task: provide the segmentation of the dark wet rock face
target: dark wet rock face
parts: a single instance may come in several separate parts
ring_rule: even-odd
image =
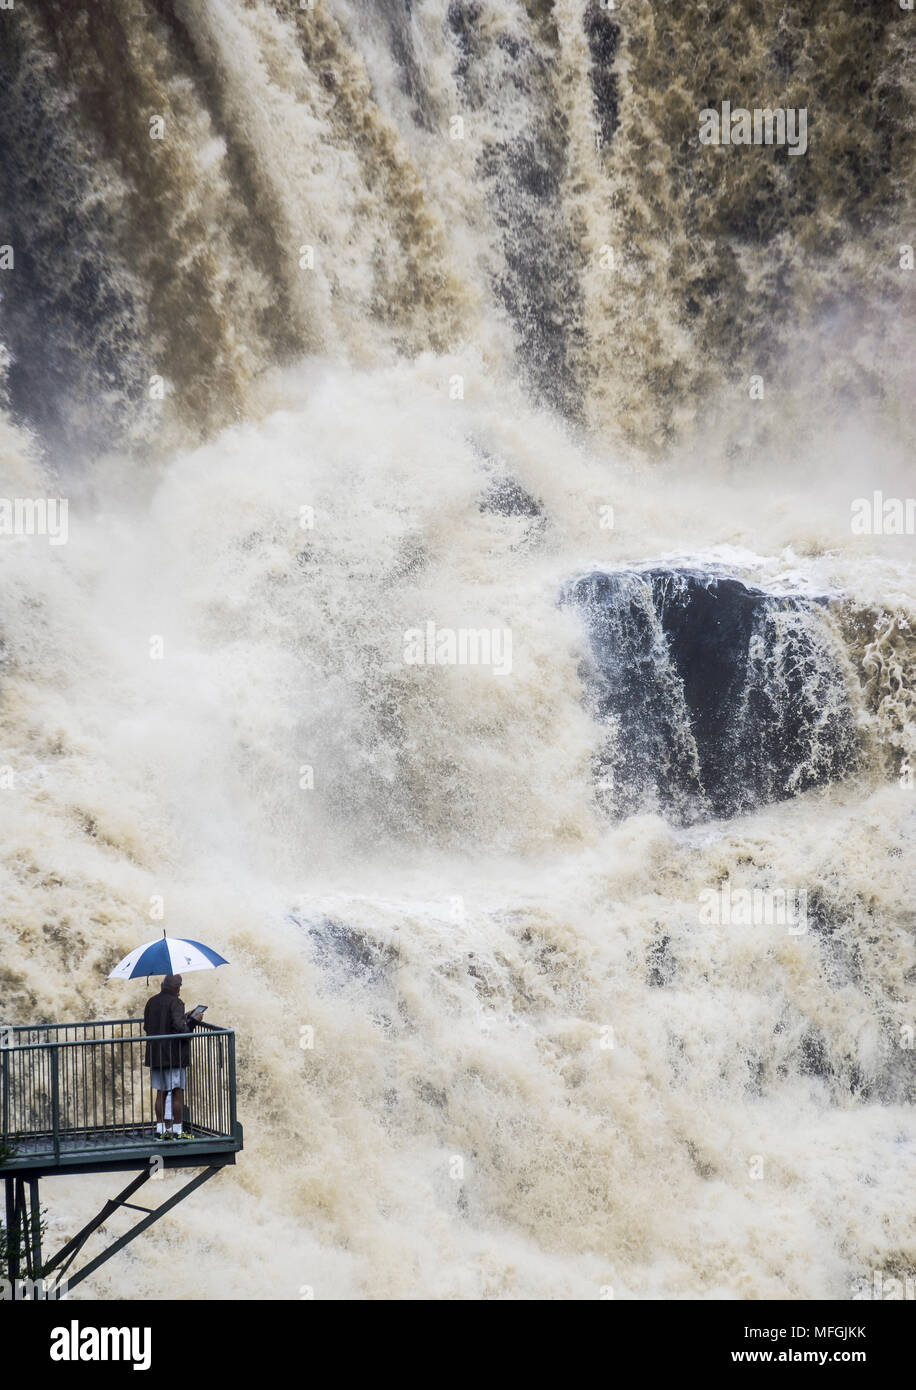
[[[412,115],[415,123],[422,128],[431,131],[435,129],[435,121],[426,89],[421,65],[417,55],[412,29],[412,9],[411,0],[379,0],[378,13],[387,25],[390,50],[400,70],[400,87],[413,103]]]
[[[468,118],[502,134],[484,139],[476,171],[496,227],[499,255],[493,266],[493,288],[515,331],[522,377],[537,400],[578,421],[582,412],[582,386],[576,366],[585,344],[581,276],[584,264],[575,229],[564,204],[564,188],[568,173],[568,132],[557,92],[556,30],[546,9],[534,4],[525,20],[509,12],[497,19],[474,0],[467,2],[450,4],[446,18],[454,41],[454,71]]]
[[[620,28],[609,11],[602,8],[593,0],[585,11],[583,23],[588,43],[591,65],[589,76],[594,98],[595,110],[602,139],[606,143],[611,141],[619,124],[619,89],[617,75],[613,68],[620,38]]]
[[[363,930],[326,918],[309,921],[291,913],[291,918],[308,936],[317,959],[322,966],[347,976],[357,977],[364,981],[377,982],[397,959],[396,950],[376,941]]]
[[[650,987],[664,987],[672,981],[677,971],[677,967],[670,950],[670,939],[669,935],[662,935],[655,941],[648,954],[648,965],[647,982]]]
[[[683,822],[738,814],[850,774],[858,759],[858,743],[847,691],[820,603],[807,597],[771,595],[734,579],[683,570],[654,569],[642,572],[595,572],[572,583],[565,598],[582,608],[590,637],[591,657],[584,671],[599,717],[607,722],[611,732],[597,772],[609,809],[620,816],[660,808]]]
[[[493,479],[480,502],[480,510],[507,516],[520,516],[534,518],[542,515],[542,506],[513,477],[501,475]]]

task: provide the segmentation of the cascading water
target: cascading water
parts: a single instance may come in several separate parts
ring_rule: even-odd
[[[4,815],[0,1016],[12,1022],[138,1013],[145,995],[103,981],[162,899],[169,933],[211,941],[234,965],[207,980],[211,1017],[237,1028],[245,1147],[229,1201],[211,1184],[169,1229],[80,1287],[95,1296],[538,1297],[850,1297],[858,1280],[916,1270],[913,998],[916,622],[912,537],[852,532],[851,499],[907,493],[913,288],[898,253],[912,219],[906,12],[793,3],[738,9],[564,0],[246,0],[41,0],[0,14],[0,244],[14,254],[0,281],[3,499],[67,497],[67,539],[0,536],[0,811]],[[812,108],[810,151],[701,149],[696,112],[730,95]],[[511,662],[439,662],[434,643],[462,632],[511,635]],[[88,1180],[56,1183],[51,1216],[68,1236],[84,1216]],[[806,906],[805,919],[738,910],[769,893]],[[850,113],[836,104],[853,59],[869,82]],[[404,634],[431,628],[433,660],[407,661]],[[172,1256],[189,1239],[201,1250],[188,1270]]]
[[[621,788],[618,810],[625,813],[667,805],[687,820],[710,815],[728,816],[854,773],[858,760],[856,731],[842,667],[814,602],[807,598],[774,596],[714,574],[656,570],[641,574],[596,573],[576,582],[568,597],[585,608],[596,651],[599,712],[617,732],[597,774]]]

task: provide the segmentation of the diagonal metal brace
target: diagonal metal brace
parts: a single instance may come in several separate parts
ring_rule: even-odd
[[[185,1198],[220,1171],[221,1165],[208,1167],[187,1183],[176,1193],[134,1226],[105,1250],[93,1259],[76,1274],[67,1280],[68,1292]],[[100,1213],[89,1223],[55,1256],[44,1267],[43,1274],[47,1274],[66,1258],[65,1270],[86,1240],[119,1206],[128,1205],[124,1200],[152,1176],[145,1170],[140,1176],[129,1184],[118,1197],[107,1203]]]
[[[96,1216],[88,1223],[53,1257],[43,1266],[42,1277],[46,1276],[65,1260],[61,1278],[79,1250],[91,1234],[100,1226],[144,1183],[150,1179],[150,1171],[144,1170],[126,1186],[116,1198],[109,1201]]]

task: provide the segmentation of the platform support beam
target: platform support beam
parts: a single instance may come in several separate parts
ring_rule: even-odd
[[[7,1176],[5,1180],[5,1205],[6,1209],[5,1222],[5,1254],[6,1276],[12,1288],[14,1298],[16,1283],[19,1277],[19,1214],[17,1202],[18,1195],[17,1188],[21,1180]]]
[[[24,1178],[20,1176],[5,1176],[6,1226],[5,1277],[10,1285],[11,1297],[15,1299],[24,1274],[29,1281],[36,1281],[41,1278],[42,1259],[41,1252],[41,1224],[39,1182],[37,1178]]]
[[[134,1206],[127,1199],[151,1178],[151,1170],[145,1169],[128,1184],[117,1197],[111,1200],[55,1255],[42,1266],[39,1180],[6,1176],[7,1276],[12,1298],[57,1297],[63,1287],[67,1293],[217,1173],[223,1165],[207,1167],[154,1210]],[[72,1276],[67,1277],[67,1270],[87,1240],[120,1206],[147,1212],[145,1217]],[[29,1283],[25,1285],[22,1276],[22,1257]],[[26,1199],[26,1184],[29,1190],[28,1203]]]
[[[63,1279],[66,1270],[89,1236],[96,1230],[141,1186],[150,1178],[150,1171],[144,1168],[122,1191],[116,1198],[109,1201],[93,1219],[89,1222],[54,1256],[49,1260],[43,1272],[46,1275],[63,1265],[58,1280]]]
[[[136,1224],[125,1234],[87,1264],[75,1275],[67,1279],[68,1292],[193,1192],[220,1171],[220,1165],[207,1168],[186,1184],[174,1195]],[[55,1269],[66,1256],[68,1261],[63,1267],[62,1274],[90,1234],[101,1225],[114,1210],[125,1204],[124,1199],[129,1196],[151,1176],[150,1171],[145,1171],[135,1180],[115,1199],[106,1204],[105,1208],[45,1266],[45,1274]]]

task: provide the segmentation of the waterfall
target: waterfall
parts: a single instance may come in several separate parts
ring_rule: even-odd
[[[710,17],[702,6],[555,0],[38,0],[0,13],[0,814],[3,818],[0,1022],[137,1016],[145,990],[104,981],[116,959],[162,928],[209,943],[233,962],[200,986],[213,1020],[238,1030],[239,1111],[247,1137],[230,1197],[211,1183],[188,1207],[180,1234],[157,1226],[140,1262],[107,1266],[83,1286],[90,1296],[489,1298],[849,1298],[860,1279],[914,1273],[913,940],[916,587],[911,535],[851,527],[855,499],[908,496],[912,450],[912,84],[904,10],[771,2]],[[698,112],[723,100],[809,109],[809,150],[700,146]],[[68,1239],[83,1218],[90,1179],[57,1183],[52,1216]],[[47,502],[67,501],[67,538],[49,533]],[[840,111],[853,57],[864,90]],[[174,1257],[188,1239],[200,1248],[192,1269]]]
[[[669,805],[683,820],[732,815],[854,773],[859,765],[855,723],[838,641],[832,640],[817,602],[808,597],[771,595],[715,573],[655,570],[643,573],[597,573],[578,580],[568,597],[585,608],[595,649],[598,714],[615,729],[612,744],[602,758],[598,777],[621,788],[620,813]]]

